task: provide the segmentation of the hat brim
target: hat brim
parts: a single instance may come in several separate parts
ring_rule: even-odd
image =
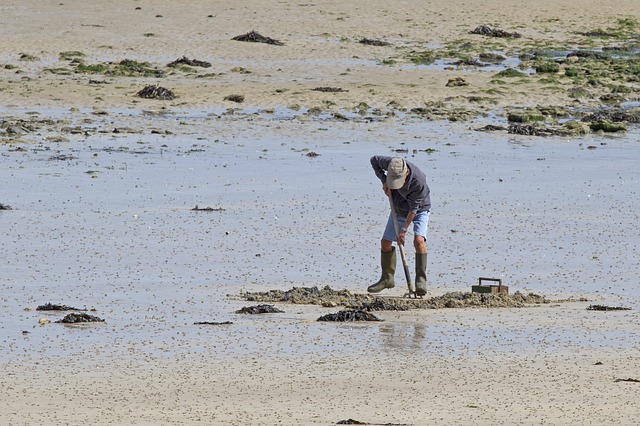
[[[393,190],[401,188],[404,184],[406,180],[406,176],[399,177],[394,179],[387,176],[387,178],[386,183],[388,188]]]

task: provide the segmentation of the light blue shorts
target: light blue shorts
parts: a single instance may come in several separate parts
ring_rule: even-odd
[[[428,231],[428,225],[430,212],[426,211],[417,214],[413,219],[412,224],[414,236],[423,236],[426,242]],[[390,241],[396,241],[396,235],[392,215],[390,213],[388,220],[383,236],[383,239]],[[405,222],[406,218],[397,216],[398,230],[402,228]]]

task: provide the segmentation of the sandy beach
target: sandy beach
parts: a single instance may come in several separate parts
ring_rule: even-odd
[[[640,26],[636,0],[603,5],[590,1],[383,2],[238,2],[115,0],[99,2],[25,0],[0,4],[0,182],[1,273],[0,424],[5,425],[277,425],[329,425],[348,420],[370,425],[630,425],[638,423],[640,291],[638,287],[638,125],[632,113],[638,102],[638,74],[617,60],[637,60]],[[275,302],[282,313],[243,316],[235,311],[254,304],[242,298],[243,293],[318,286],[362,294],[379,276],[379,240],[388,207],[367,159],[374,154],[403,155],[424,169],[432,189],[428,277],[430,298],[470,290],[480,277],[498,277],[514,292],[542,294],[548,303],[499,308],[482,306],[373,312],[382,322],[324,323],[315,320],[342,307]],[[78,325],[58,324],[68,312],[37,311],[45,303],[69,304],[105,321]],[[625,116],[624,131],[602,133],[596,126],[609,120],[580,120],[603,107]],[[176,96],[171,100],[136,96],[146,87],[165,87]],[[283,45],[231,40],[252,30]],[[520,36],[488,37],[470,32],[481,25]],[[399,272],[389,297],[402,298],[405,284]],[[505,57],[491,64],[474,61],[487,52]],[[167,66],[182,57],[211,64]],[[579,133],[567,133],[567,122],[581,123]],[[587,310],[595,305],[626,309],[606,311]],[[613,56],[589,58],[584,52],[607,53]],[[508,69],[521,71],[514,78],[499,73]],[[514,132],[545,130],[538,137]],[[551,73],[540,68],[551,63],[560,67]],[[535,123],[515,119],[540,115]],[[477,131],[490,124],[498,130]]]
[[[507,55],[551,47],[569,51],[580,46],[604,47],[622,44],[615,36],[596,39],[579,35],[595,31],[612,31],[637,18],[636,2],[625,0],[606,6],[587,0],[561,1],[511,2],[494,0],[477,5],[462,1],[434,2],[404,1],[400,3],[377,2],[333,3],[254,2],[242,6],[233,1],[209,2],[106,1],[95,4],[72,1],[60,2],[9,2],[2,6],[3,20],[0,62],[20,65],[21,75],[10,69],[3,72],[3,103],[10,105],[90,107],[124,106],[139,107],[135,94],[147,83],[161,83],[176,93],[175,105],[237,107],[236,103],[223,99],[230,94],[244,95],[244,104],[261,108],[330,106],[350,111],[363,102],[373,108],[386,108],[390,104],[408,108],[444,103],[452,108],[471,108],[483,113],[504,106],[563,105],[570,103],[597,104],[597,97],[577,100],[534,81],[508,85],[491,84],[494,73],[477,67],[451,65],[457,59],[490,50]],[[162,68],[183,56],[212,63],[210,68],[188,72],[170,71],[167,79],[111,79],[82,74],[58,75],[69,61],[59,59],[62,52],[80,52],[87,65],[130,59]],[[417,65],[409,59],[419,52],[448,48],[452,55],[432,67]],[[282,42],[283,46],[238,42],[231,39],[251,31]],[[518,38],[491,38],[469,33],[480,25],[522,35]],[[469,86],[446,87],[449,79],[463,76]],[[372,46],[359,43],[364,38],[387,42],[389,46]],[[313,92],[316,87],[343,88],[343,93]],[[487,98],[483,101],[470,101],[471,96]],[[107,84],[88,84],[91,78]]]

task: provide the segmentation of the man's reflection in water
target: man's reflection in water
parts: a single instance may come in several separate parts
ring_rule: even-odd
[[[385,349],[397,350],[401,348],[410,349],[416,351],[423,350],[430,343],[426,340],[427,334],[427,325],[421,322],[417,323],[391,324],[381,324],[379,327],[381,338],[381,346]]]

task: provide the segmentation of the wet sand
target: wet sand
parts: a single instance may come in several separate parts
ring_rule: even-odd
[[[171,3],[108,1],[95,5],[69,2],[3,4],[2,49],[2,72],[2,120],[24,120],[17,135],[3,131],[0,146],[0,202],[12,209],[0,211],[2,274],[0,424],[332,424],[349,418],[372,424],[635,424],[638,404],[636,396],[639,292],[637,284],[638,128],[622,134],[540,138],[474,131],[487,123],[505,124],[503,106],[566,104],[562,95],[511,87],[482,115],[465,122],[433,121],[401,113],[408,108],[456,95],[447,108],[460,106],[490,79],[483,70],[462,71],[471,86],[449,89],[443,84],[461,70],[378,66],[393,53],[374,54],[356,41],[362,37],[381,38],[396,44],[445,44],[486,23],[534,39],[573,40],[576,31],[610,27],[633,12],[634,2],[621,2],[610,8],[590,2],[542,2],[533,10],[521,3],[492,1],[477,7],[459,3],[356,4],[218,3],[213,10],[207,2]],[[433,191],[434,209],[430,226],[428,277],[431,295],[468,290],[481,275],[502,278],[512,291],[541,293],[552,300],[575,300],[520,308],[419,310],[376,313],[384,322],[343,324],[316,322],[317,317],[338,309],[311,305],[277,304],[285,313],[261,316],[234,314],[249,303],[236,297],[239,293],[318,285],[362,293],[378,273],[378,243],[388,206],[368,164],[369,155],[396,151],[424,167]],[[58,66],[60,51],[83,50],[88,62],[117,61],[127,57],[163,65],[183,55],[212,62],[214,77],[202,78],[177,73],[160,78],[47,73],[44,68]],[[106,322],[84,326],[40,325],[39,319],[59,320],[65,314],[37,312],[34,307],[49,302],[86,308]],[[134,92],[151,83],[166,84],[180,95],[175,101],[142,100]],[[284,47],[238,43],[229,38],[253,30],[287,42]],[[385,113],[359,115],[353,109],[362,100]],[[628,311],[587,311],[590,304],[631,307]],[[346,93],[325,93],[309,90],[321,86],[345,87]],[[221,100],[230,93],[247,94],[241,105]],[[391,296],[405,293],[401,274]],[[304,111],[321,104],[323,113],[311,116]],[[38,61],[19,61],[20,53],[38,56]],[[251,75],[230,70],[237,66],[250,68]],[[233,322],[227,325],[194,325],[203,322]],[[191,211],[196,205],[213,211]]]
[[[265,120],[250,121],[234,118],[210,122],[184,118],[193,132],[158,137],[146,131],[141,134],[98,134],[82,141],[56,145],[52,152],[39,144],[2,146],[2,180],[8,183],[2,200],[14,209],[1,212],[0,219],[8,234],[3,246],[4,334],[1,418],[8,423],[223,424],[330,424],[347,419],[386,424],[503,424],[613,422],[624,424],[636,414],[635,383],[617,382],[640,374],[631,360],[637,350],[638,295],[635,285],[634,221],[624,220],[636,210],[637,150],[630,138],[609,139],[597,149],[586,149],[591,140],[497,139],[453,125],[400,122],[408,141],[427,129],[438,152],[417,154],[413,159],[427,166],[438,202],[431,225],[429,279],[432,295],[469,290],[479,276],[500,276],[511,291],[536,292],[552,298],[588,298],[587,302],[556,303],[517,309],[447,309],[375,313],[385,322],[366,324],[317,323],[316,318],[339,309],[307,305],[277,305],[286,313],[252,317],[233,313],[251,303],[236,298],[241,292],[319,285],[361,293],[378,273],[378,232],[386,214],[384,198],[368,167],[368,155],[396,146],[395,125]],[[48,302],[90,308],[107,323],[84,326],[38,325],[39,318],[59,319],[64,315],[36,312],[35,306]],[[113,120],[164,127],[172,119],[144,118],[113,114],[103,118],[105,129]],[[585,309],[593,303],[632,307],[632,311],[594,312]],[[399,297],[405,292],[400,275],[397,287],[388,293]],[[202,321],[234,323],[220,326],[193,325]],[[491,214],[474,202],[479,198],[492,208]],[[194,206],[214,208],[209,212],[192,212]],[[321,154],[307,158],[307,148]],[[615,169],[602,167],[615,160]]]

